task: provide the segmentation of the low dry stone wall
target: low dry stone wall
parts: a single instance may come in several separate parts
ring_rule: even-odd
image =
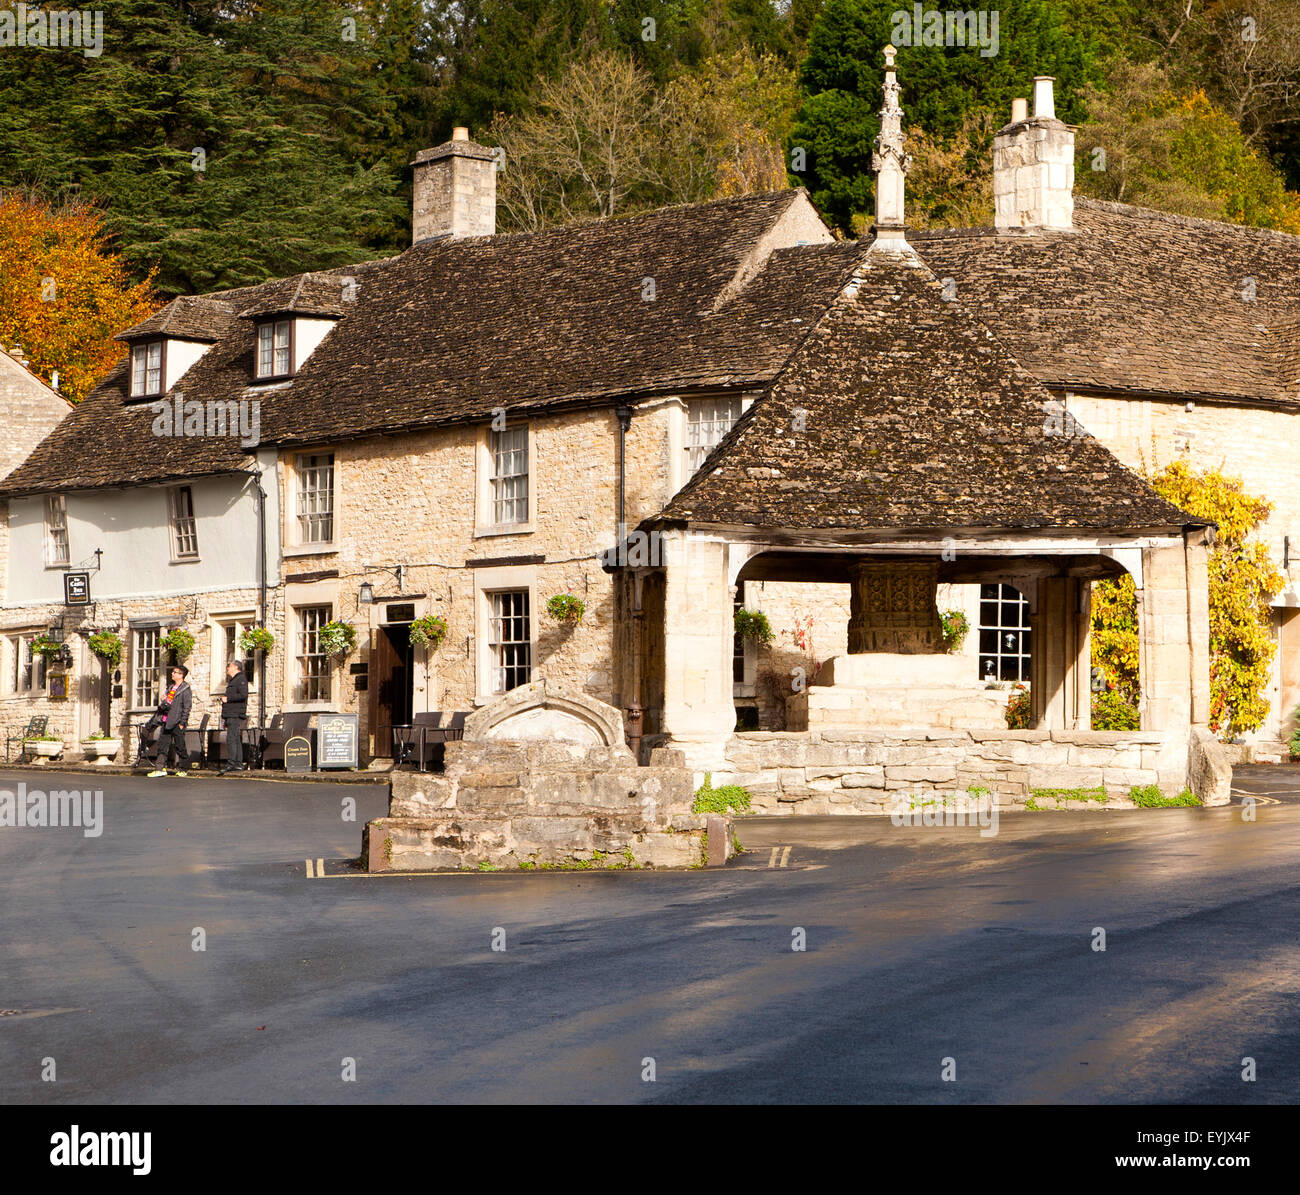
[[[648,767],[638,767],[624,747],[594,747],[562,742],[465,741],[447,744],[444,774],[398,772],[391,776],[390,814],[366,826],[362,861],[370,871],[437,870],[489,866],[498,868],[577,866],[691,867],[705,862],[706,820],[690,812],[694,794],[693,776],[680,752],[657,748]],[[726,845],[719,860],[723,862],[731,841],[730,825],[714,825]]]
[[[1189,781],[1189,772],[1167,769],[1168,744],[1164,733],[1030,730],[835,731],[738,733],[727,742],[726,757],[730,770],[712,774],[713,785],[741,784],[754,794],[752,812],[764,814],[886,814],[900,793],[951,794],[979,786],[989,790],[1001,808],[1023,808],[1035,789],[1095,789],[1101,786],[1126,807],[1131,786],[1159,785],[1166,796],[1176,796]],[[1208,788],[1198,794],[1209,803],[1220,803],[1221,776],[1205,781],[1213,766],[1207,764],[1197,775]]]

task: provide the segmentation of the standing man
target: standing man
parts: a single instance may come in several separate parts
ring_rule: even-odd
[[[181,777],[188,775],[189,758],[185,738],[185,731],[191,711],[192,695],[190,687],[186,682],[188,668],[176,664],[171,670],[171,685],[164,699],[167,709],[162,731],[159,737],[155,769],[147,774],[151,777],[164,776],[174,747],[177,755],[177,767],[176,776]]]
[[[221,698],[223,705],[223,718],[226,730],[227,758],[226,766],[222,768],[222,775],[245,770],[242,760],[242,733],[246,725],[247,716],[248,682],[241,663],[233,659],[227,663],[227,683],[225,693]]]

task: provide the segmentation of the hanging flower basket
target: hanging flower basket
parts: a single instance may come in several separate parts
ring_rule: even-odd
[[[31,653],[41,655],[47,662],[61,655],[65,649],[65,644],[44,633],[33,638],[31,645]]]
[[[246,653],[260,650],[264,654],[273,651],[275,643],[275,637],[267,628],[258,626],[249,628],[243,631],[239,639],[239,648]]]
[[[575,596],[566,593],[553,596],[546,603],[546,611],[549,616],[557,621],[576,624],[581,621],[585,613],[585,603]]]
[[[356,630],[352,623],[334,620],[321,627],[319,633],[319,643],[323,651],[328,655],[342,657],[354,650],[356,643]]]
[[[746,639],[751,639],[761,644],[770,644],[775,637],[768,618],[763,612],[740,609],[734,613],[734,631]]]
[[[412,621],[409,630],[409,640],[412,645],[432,651],[437,649],[445,637],[448,629],[446,620],[439,616],[427,615]]]
[[[173,628],[159,639],[159,645],[163,649],[174,655],[178,662],[182,662],[192,653],[195,643],[194,635],[181,628]]]
[[[90,635],[87,640],[90,650],[97,656],[102,659],[110,670],[116,668],[121,662],[124,647],[122,639],[115,633],[110,631],[104,631]]]
[[[964,612],[957,610],[952,610],[941,613],[942,632],[945,650],[950,653],[959,652],[969,632],[969,622]]]

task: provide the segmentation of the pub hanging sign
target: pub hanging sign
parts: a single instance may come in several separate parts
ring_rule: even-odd
[[[64,573],[65,606],[78,606],[90,604],[90,575],[88,571],[72,571]]]

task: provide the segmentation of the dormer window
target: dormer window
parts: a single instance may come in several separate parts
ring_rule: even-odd
[[[164,343],[161,339],[133,345],[131,349],[131,397],[144,397],[161,395],[163,391],[164,361]]]
[[[282,319],[258,324],[257,365],[256,375],[258,379],[271,379],[292,376],[293,319]]]

